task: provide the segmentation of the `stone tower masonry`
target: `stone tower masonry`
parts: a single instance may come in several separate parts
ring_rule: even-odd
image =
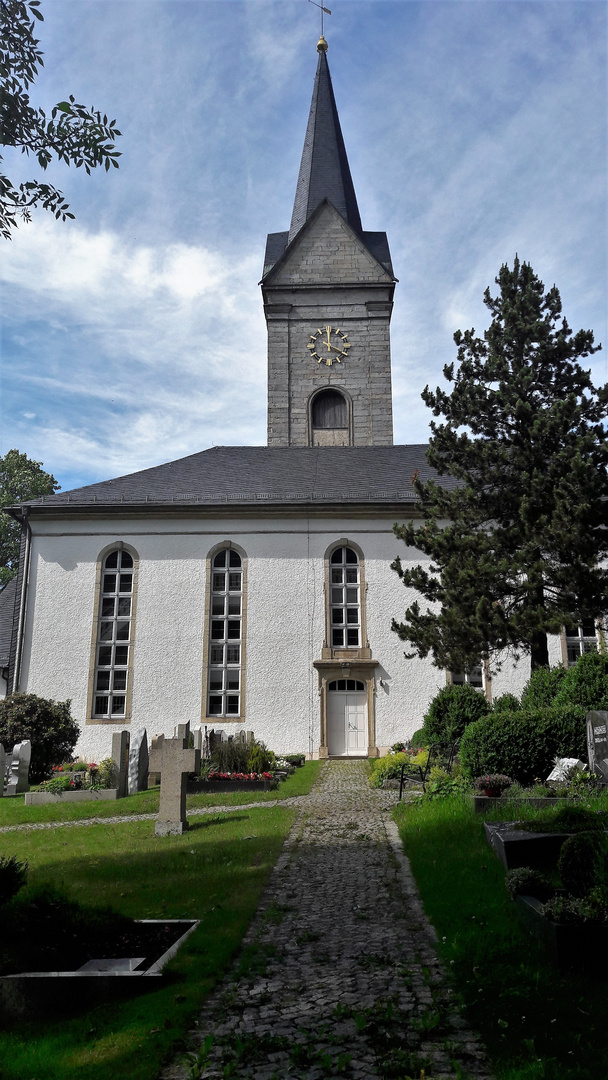
[[[395,281],[386,233],[363,232],[339,121],[327,60],[327,44],[322,36],[318,44],[319,57],[290,230],[268,235],[262,289],[268,332],[268,447],[328,445],[393,445],[390,351],[390,322]]]

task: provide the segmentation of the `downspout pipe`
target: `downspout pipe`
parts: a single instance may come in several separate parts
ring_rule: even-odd
[[[12,694],[18,691],[23,651],[23,644],[25,625],[25,619],[30,566],[32,532],[28,517],[28,508],[22,508],[22,525],[25,535],[25,542],[22,557],[22,584],[19,605],[19,613],[17,629],[16,649],[11,690]]]

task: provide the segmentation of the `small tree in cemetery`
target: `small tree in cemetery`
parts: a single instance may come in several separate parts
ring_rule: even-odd
[[[31,741],[32,747],[30,770],[30,780],[35,783],[44,780],[50,775],[52,767],[70,758],[80,734],[80,728],[71,715],[71,701],[59,702],[26,693],[14,693],[0,701],[0,742],[6,750],[12,750],[15,743],[25,740]]]
[[[608,547],[608,444],[604,422],[607,414],[608,386],[596,389],[578,361],[597,351],[591,330],[573,334],[563,316],[560,295],[555,285],[547,291],[528,263],[516,259],[512,268],[503,264],[496,280],[500,293],[493,298],[488,288],[483,299],[493,319],[481,338],[472,330],[454,334],[459,360],[443,368],[452,391],[425,389],[421,397],[443,423],[432,422],[428,460],[440,475],[454,478],[446,486],[414,479],[424,523],[395,526],[396,536],[428,557],[429,563],[404,570],[399,557],[392,565],[407,587],[416,589],[432,606],[423,611],[416,600],[407,610],[403,622],[393,621],[393,630],[422,657],[432,654],[435,665],[457,671],[467,671],[483,657],[495,657],[503,650],[530,654],[532,671],[548,664],[547,633],[558,633],[562,626],[606,612],[608,573],[600,566]]]

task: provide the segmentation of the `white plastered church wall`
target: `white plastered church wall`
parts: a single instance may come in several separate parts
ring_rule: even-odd
[[[376,667],[376,746],[385,748],[418,730],[429,703],[446,681],[445,673],[426,660],[403,658],[407,648],[390,627],[393,616],[399,621],[417,594],[405,588],[389,565],[399,553],[405,568],[420,562],[421,553],[405,548],[392,533],[393,517],[298,516],[292,513],[246,517],[126,518],[104,522],[80,520],[37,522],[33,543],[21,684],[27,691],[58,700],[72,699],[72,714],[83,728],[76,752],[94,761],[110,755],[112,733],[127,727],[133,731],[145,726],[150,736],[163,732],[170,736],[178,721],[224,728],[228,733],[249,729],[276,751],[316,753],[319,744],[320,702],[314,660],[319,659],[325,635],[325,557],[330,546],[343,539],[358,545],[364,556],[366,584],[367,634]],[[87,713],[97,565],[100,553],[121,539],[139,555],[131,720],[84,724]],[[227,539],[247,554],[247,607],[245,713],[240,721],[225,723],[205,716],[204,660],[206,559],[210,551]],[[520,693],[528,678],[529,662],[525,657],[515,669],[509,659],[491,683],[493,694]],[[561,640],[550,638],[551,664],[561,662]]]

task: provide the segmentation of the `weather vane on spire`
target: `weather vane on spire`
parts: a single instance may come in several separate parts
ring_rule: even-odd
[[[324,13],[331,15],[331,10],[316,2],[316,0],[307,0],[312,4],[320,9],[321,15],[321,41],[325,42],[324,41]]]

